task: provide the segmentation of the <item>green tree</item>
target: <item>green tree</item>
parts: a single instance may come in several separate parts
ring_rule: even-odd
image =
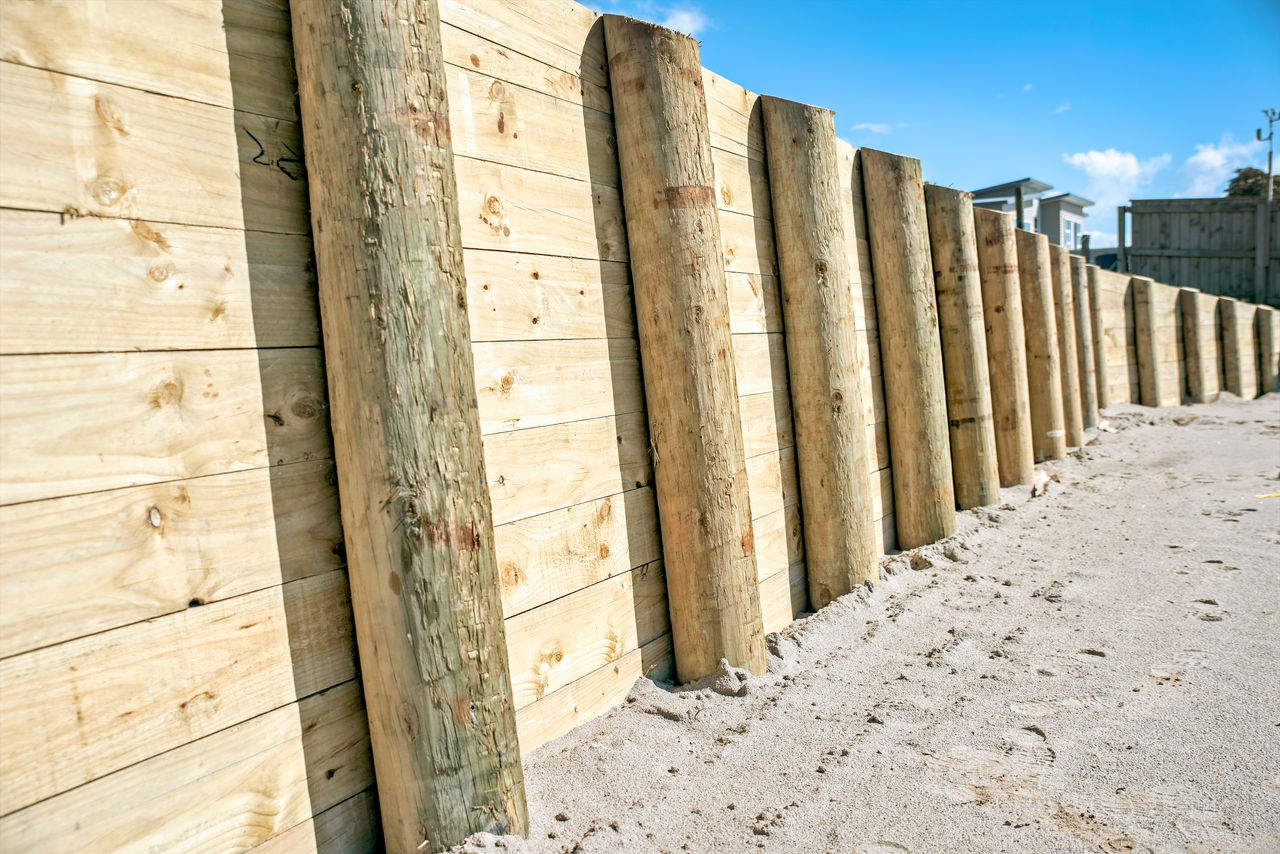
[[[1236,197],[1245,196],[1260,197],[1265,195],[1266,179],[1266,174],[1263,170],[1252,167],[1243,167],[1235,170],[1235,176],[1229,181],[1226,193],[1227,197]],[[1280,197],[1280,176],[1273,176],[1273,198]]]

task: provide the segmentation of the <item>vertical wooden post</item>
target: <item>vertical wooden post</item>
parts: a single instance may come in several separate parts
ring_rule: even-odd
[[[1257,394],[1257,380],[1253,316],[1256,306],[1228,297],[1220,297],[1218,301],[1219,318],[1222,338],[1221,350],[1224,367],[1223,377],[1225,390],[1245,399],[1253,399]]]
[[[854,299],[841,202],[833,116],[829,110],[765,96],[761,99],[778,261],[799,474],[809,592],[812,605],[818,609],[867,581],[878,582],[879,577],[867,431],[863,413],[860,371],[863,363],[855,333]]]
[[[1069,263],[1070,252],[1065,248],[1051,243],[1050,248],[1050,269],[1054,306],[1054,314],[1059,352],[1059,360],[1066,439],[1067,446],[1079,447],[1084,444],[1083,424],[1078,361],[1076,349],[1075,318]]]
[[[1157,338],[1156,297],[1154,290],[1157,285],[1152,279],[1135,275],[1132,279],[1134,292],[1136,354],[1139,372],[1140,404],[1156,407],[1167,404],[1161,392],[1160,379],[1159,351]]]
[[[874,277],[899,544],[902,549],[914,548],[951,535],[955,529],[955,503],[949,444],[942,357],[920,165],[917,160],[866,148],[861,151],[869,244]]]
[[[1258,385],[1260,395],[1280,388],[1280,309],[1267,306],[1258,306],[1256,310],[1256,331],[1258,367]]]
[[[1016,233],[1027,359],[1033,445],[1037,462],[1063,458],[1066,453],[1066,440],[1054,303],[1049,245],[1047,236],[1020,229]]]
[[[292,3],[293,28],[340,497],[353,607],[386,849],[406,854],[447,849],[474,832],[525,833],[527,820],[476,399],[438,11],[434,0],[345,0],[341,17],[323,3]]]
[[[1096,373],[1091,323],[1092,314],[1087,281],[1085,258],[1077,255],[1069,257],[1071,285],[1074,307],[1074,326],[1078,364],[1082,422],[1085,429],[1094,429],[1098,422],[1098,410]]]
[[[949,427],[949,436],[956,501],[961,510],[1000,502],[999,477],[986,346],[982,296],[971,193],[925,184],[925,198],[941,340]]]
[[[1126,246],[1126,206],[1118,206],[1117,211],[1117,272],[1124,273],[1129,272],[1129,265]]]
[[[1105,326],[1102,307],[1100,279],[1101,268],[1093,264],[1087,264],[1085,269],[1087,282],[1089,301],[1089,312],[1088,317],[1094,355],[1097,404],[1099,412],[1110,405],[1107,383],[1108,366],[1105,335]]]
[[[1181,288],[1178,295],[1181,331],[1187,374],[1187,394],[1192,403],[1208,403],[1216,398],[1218,390],[1218,365],[1216,341],[1210,340],[1214,333],[1212,311],[1212,299],[1193,288]]]
[[[1024,204],[1024,196],[1022,187],[1020,185],[1015,187],[1015,197],[1014,202],[1015,208],[1016,226],[1019,230],[1025,227]]]
[[[1024,332],[1013,215],[975,207],[974,218],[984,317],[995,436],[1001,487],[1031,483],[1035,464],[1033,447]]]
[[[716,205],[707,113],[697,41],[669,29],[617,15],[603,16],[644,381],[677,673],[684,682],[714,673],[721,659],[761,674],[766,663],[719,222]]]

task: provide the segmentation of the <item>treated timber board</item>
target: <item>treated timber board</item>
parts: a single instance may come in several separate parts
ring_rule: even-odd
[[[321,354],[314,348],[272,350],[186,351],[0,357],[0,392],[6,415],[0,422],[0,443],[7,451],[0,460],[0,505],[329,457],[331,453]]]
[[[646,419],[641,412],[615,418],[609,417],[489,435],[484,442],[486,468],[495,526],[648,485],[652,475]]]
[[[759,589],[763,625],[765,633],[781,631],[801,613],[808,609],[807,577],[803,565],[795,565],[774,574],[760,584]]]
[[[480,343],[473,345],[477,398],[482,433],[489,434],[643,411],[644,403],[637,346],[634,339],[587,339]]]
[[[754,520],[752,524],[757,557],[758,582],[763,584],[774,575],[791,567],[804,565],[803,534],[801,512],[798,504],[793,504]]]
[[[0,61],[0,126],[5,127],[5,156],[0,162],[0,207],[308,235],[310,226],[299,126],[293,123]]]
[[[777,275],[772,221],[730,211],[719,211],[719,217],[726,272],[773,276]]]
[[[746,459],[746,470],[750,507],[753,521],[798,503],[799,495],[794,448],[788,447]]]
[[[735,272],[726,272],[727,295],[729,303],[731,331],[735,334],[784,331],[781,313],[779,283],[777,277]]]
[[[346,572],[339,570],[0,660],[0,743],[4,743],[6,762],[0,766],[0,814],[6,814],[348,680],[356,673]]]
[[[750,333],[732,335],[734,365],[737,382],[737,389],[739,397],[773,391],[780,391],[784,398],[788,393],[788,380],[785,341],[781,333]]]
[[[186,609],[191,602],[210,603],[342,567],[343,541],[331,460],[322,460],[12,505],[0,508],[0,658]]]
[[[292,121],[297,119],[296,90],[289,11],[285,0],[224,0],[220,3],[183,0],[150,0],[146,2],[116,2],[108,5],[81,3],[6,3],[4,9],[4,25],[0,27],[0,60],[142,90]]]
[[[62,217],[52,213],[0,210],[0,354],[291,347],[319,345],[320,334],[310,240],[308,236],[153,223],[136,220]]]
[[[380,848],[378,807],[374,790],[369,788],[274,837],[251,850],[252,854],[375,854]]]
[[[733,153],[761,162],[765,161],[765,147],[762,122],[758,106],[758,95],[704,68],[702,73],[712,145]]]
[[[794,431],[787,388],[783,388],[744,396],[739,399],[740,416],[744,445],[744,456],[748,458],[794,445]]]
[[[364,705],[357,681],[352,680],[145,760],[0,819],[0,847],[8,851],[77,852],[100,851],[163,851],[168,852],[245,851],[307,823],[313,812],[321,812],[370,787],[373,777]]]
[[[609,664],[669,631],[665,580],[661,562],[655,562],[603,581],[506,620],[506,636],[515,706],[519,709]]]
[[[766,163],[762,161],[731,153],[714,147],[712,153],[715,181],[716,202],[720,210],[772,220],[772,210]]]
[[[508,618],[636,567],[657,561],[661,556],[656,507],[652,488],[643,487],[495,527],[495,549],[502,586],[503,615]]]

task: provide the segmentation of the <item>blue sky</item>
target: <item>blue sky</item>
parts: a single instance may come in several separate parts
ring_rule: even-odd
[[[1220,195],[1238,165],[1266,166],[1266,144],[1253,141],[1264,107],[1280,108],[1280,0],[1010,2],[838,2],[809,0],[595,0],[594,8],[653,20],[697,36],[705,66],[754,91],[833,108],[837,133],[848,141],[920,158],[927,181],[970,190],[1030,175],[1096,201],[1086,225],[1097,245],[1114,245],[1115,206],[1127,199]]]

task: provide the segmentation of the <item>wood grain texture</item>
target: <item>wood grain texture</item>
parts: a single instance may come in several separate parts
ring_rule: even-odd
[[[952,465],[957,506],[962,510],[1000,502],[1000,484],[986,343],[983,300],[971,193],[926,184],[924,189],[942,350]]]
[[[1025,339],[1014,215],[982,208],[974,208],[974,223],[978,257],[997,458],[1001,487],[1031,483],[1035,463],[1032,434]]]
[[[868,447],[860,373],[862,358],[855,333],[854,301],[844,225],[832,112],[794,102],[766,97],[762,101],[787,350],[786,358],[803,508],[808,598],[816,610],[863,584],[879,582],[879,568],[875,540]]]
[[[1258,366],[1258,391],[1259,395],[1274,391],[1280,386],[1280,309],[1269,306],[1258,306],[1256,310],[1256,343]]]
[[[1094,311],[1100,320],[1101,334],[1100,343],[1095,341],[1095,357],[1103,368],[1103,381],[1106,389],[1106,405],[1135,402],[1140,398],[1139,377],[1136,355],[1136,327],[1131,276],[1094,268],[1090,279],[1097,282],[1097,298]]]
[[[713,673],[722,658],[760,674],[765,662],[739,411],[718,211],[698,48],[695,41],[667,29],[608,14],[604,19],[638,326],[668,586],[677,674],[683,682]]]
[[[1221,389],[1220,382],[1221,364],[1216,316],[1217,298],[1192,288],[1181,288],[1178,294],[1182,341],[1185,354],[1187,381],[1187,393],[1191,403],[1207,403],[1215,401]]]
[[[1096,428],[1098,421],[1097,381],[1092,330],[1092,315],[1085,258],[1072,254],[1069,259],[1074,315],[1074,328],[1079,378],[1082,424],[1086,430]]]
[[[1063,458],[1066,453],[1066,438],[1056,321],[1055,317],[1049,244],[1046,236],[1017,228],[1016,233],[1026,349],[1033,446],[1037,462]]]
[[[447,848],[477,831],[524,833],[527,813],[501,607],[501,597],[467,315],[459,202],[436,0],[350,0],[338,15],[319,5],[300,3],[291,6],[308,169],[313,175],[310,201],[333,411],[334,444],[356,624],[385,845],[392,854]]]
[[[1222,344],[1223,376],[1223,389],[1245,399],[1252,399],[1258,395],[1258,384],[1254,326],[1254,314],[1257,308],[1252,304],[1226,297],[1220,297],[1218,303],[1218,318]]]
[[[1137,351],[1140,381],[1141,403],[1150,406],[1175,406],[1181,404],[1183,384],[1178,356],[1179,345],[1179,325],[1177,317],[1177,290],[1171,287],[1142,277],[1133,277]]]
[[[253,854],[374,854],[380,850],[380,831],[375,790],[371,787],[322,812],[252,849]]]
[[[1049,247],[1050,272],[1054,309],[1054,317],[1059,356],[1059,374],[1061,385],[1066,444],[1072,447],[1081,447],[1084,443],[1082,408],[1075,328],[1075,315],[1068,249],[1052,243]]]
[[[0,460],[0,504],[30,501],[330,457],[331,452],[323,368],[318,350],[306,349],[112,353],[0,357],[0,396],[5,400],[5,416],[0,422],[0,442],[7,451]]]
[[[1105,346],[1105,324],[1101,294],[1101,269],[1096,265],[1088,264],[1085,271],[1089,297],[1089,325],[1093,348],[1095,368],[1095,383],[1098,409],[1102,410],[1110,405],[1107,386],[1108,366],[1107,354]]]
[[[944,377],[933,274],[919,161],[865,148],[861,156],[868,233],[875,279],[875,293],[891,451],[898,546],[907,550],[949,536],[955,529],[955,502],[949,444]]]

